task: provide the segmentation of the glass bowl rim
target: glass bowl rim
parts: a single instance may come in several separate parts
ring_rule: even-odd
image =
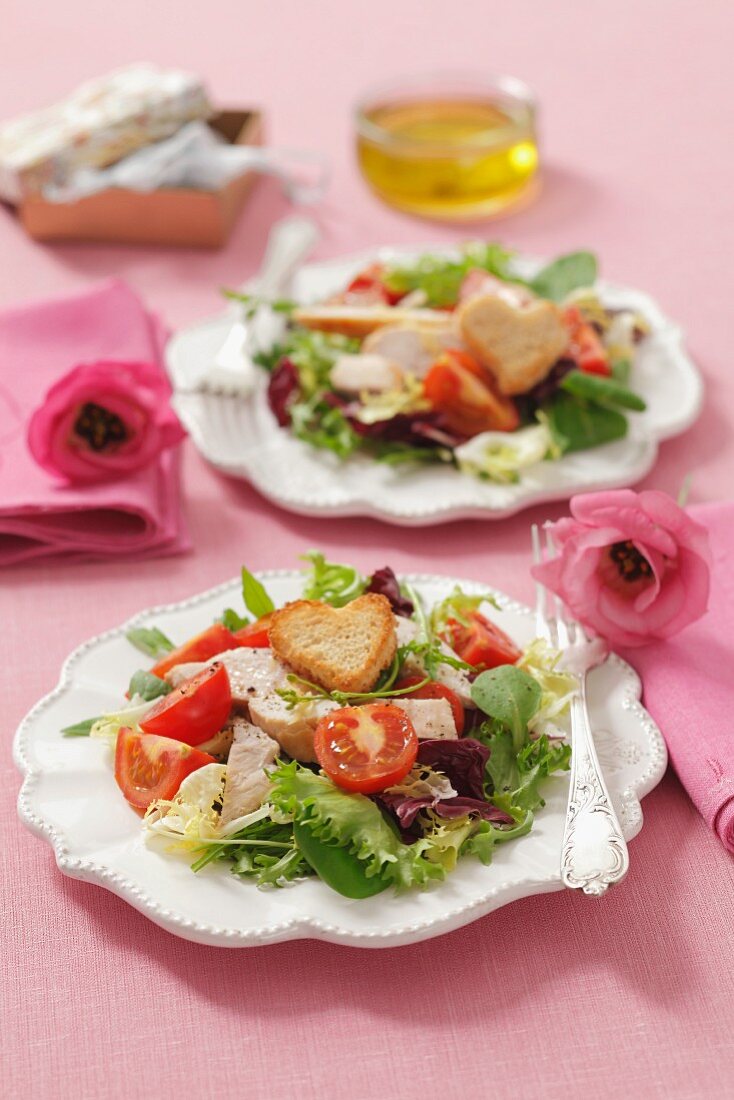
[[[446,148],[441,141],[414,142],[399,134],[392,133],[370,119],[367,114],[379,101],[391,98],[409,100],[413,91],[416,101],[428,96],[431,84],[455,85],[455,91],[461,91],[463,83],[468,91],[480,92],[488,96],[500,93],[522,112],[521,116],[493,132],[488,138],[467,140],[463,146],[452,146],[452,152],[459,154],[462,149],[483,149],[492,147],[506,140],[507,136],[524,126],[533,136],[537,107],[536,95],[528,85],[519,78],[505,75],[483,74],[476,71],[439,70],[397,77],[380,82],[365,91],[356,102],[354,109],[354,120],[358,136],[378,145],[403,146],[414,146],[425,152]]]

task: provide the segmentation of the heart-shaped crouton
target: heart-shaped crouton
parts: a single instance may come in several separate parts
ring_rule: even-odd
[[[509,396],[525,393],[545,378],[568,344],[568,332],[562,321],[558,307],[543,299],[521,308],[514,307],[496,296],[488,295],[471,298],[459,311],[459,324],[464,341],[495,377],[500,392]]]
[[[359,597],[341,609],[336,609],[317,601],[301,600],[289,604],[274,613],[269,630],[270,643],[274,654],[287,664],[299,675],[320,685],[329,691],[366,692],[372,689],[381,671],[389,666],[395,657],[397,645],[393,614],[389,601],[382,595],[368,594]]]

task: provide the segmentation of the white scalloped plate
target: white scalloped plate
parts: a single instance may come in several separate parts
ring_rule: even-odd
[[[500,518],[542,502],[565,499],[578,492],[633,485],[645,476],[655,464],[659,442],[685,431],[700,414],[703,381],[685,350],[682,333],[646,294],[600,282],[601,295],[608,306],[637,308],[648,320],[652,332],[639,348],[634,369],[634,387],[649,405],[644,413],[629,415],[630,431],[626,439],[535,466],[515,485],[494,484],[461,474],[452,467],[394,468],[359,454],[345,461],[308,446],[277,425],[267,403],[264,372],[251,398],[227,398],[184,392],[200,374],[202,363],[212,362],[232,323],[232,314],[223,314],[175,334],[165,353],[175,392],[173,404],[200,452],[213,465],[229,475],[244,478],[275,503],[294,513],[324,516],[369,515],[397,525],[429,525],[457,518]],[[294,295],[300,301],[318,301],[342,287],[368,261],[415,257],[416,251],[385,250],[304,266],[295,278]],[[542,266],[542,261],[526,258],[517,265],[525,276]],[[444,246],[431,251],[451,253]]]
[[[138,816],[126,805],[115,784],[107,744],[83,738],[62,739],[60,729],[87,716],[108,711],[120,703],[121,689],[140,662],[124,635],[131,625],[157,625],[174,638],[185,638],[201,630],[240,595],[240,582],[235,580],[186,601],[141,613],[127,624],[82,644],[66,661],[58,687],[32,709],[17,731],[14,746],[16,763],[25,776],[19,798],[19,815],[29,828],[52,843],[59,868],[68,876],[103,885],[170,932],[191,940],[221,946],[251,946],[304,937],[366,947],[387,947],[419,941],[460,927],[519,897],[561,889],[559,866],[568,784],[567,776],[550,780],[545,791],[547,802],[529,836],[500,847],[491,867],[466,858],[442,884],[397,896],[392,891],[363,901],[343,899],[318,880],[306,880],[282,889],[260,890],[216,865],[194,876],[186,859],[167,853],[162,842],[145,843]],[[614,655],[590,676],[590,707],[602,764],[625,837],[631,838],[643,827],[640,801],[663,777],[667,754],[659,731],[640,703],[640,681],[630,666]],[[531,640],[533,619],[529,610],[499,594],[501,624],[521,643]],[[458,582],[469,592],[487,591],[484,586],[451,578],[421,575],[409,577],[429,603],[442,598]],[[260,574],[278,605],[301,594],[302,574],[279,570]]]

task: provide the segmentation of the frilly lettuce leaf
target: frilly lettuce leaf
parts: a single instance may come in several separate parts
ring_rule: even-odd
[[[306,575],[303,592],[304,599],[321,600],[339,609],[363,593],[367,582],[355,568],[349,565],[327,561],[323,554],[313,549],[301,557],[311,563]]]
[[[529,727],[532,731],[553,733],[554,723],[567,712],[570,701],[578,687],[578,681],[572,674],[560,670],[558,666],[562,656],[561,651],[556,649],[543,639],[537,638],[527,647],[518,661],[517,666],[534,678],[540,686],[541,692],[539,707],[529,722]]]
[[[489,593],[477,595],[468,595],[457,584],[448,597],[433,606],[430,616],[430,629],[436,634],[440,634],[445,630],[449,619],[453,619],[465,625],[469,625],[469,616],[470,612],[479,610],[482,605],[486,603],[498,608],[497,600]]]
[[[535,465],[548,457],[557,457],[553,436],[545,422],[518,429],[512,433],[493,431],[484,432],[455,448],[454,455],[461,470],[466,473],[500,483],[515,483],[519,480],[521,471]]]
[[[138,730],[140,721],[155,703],[156,699],[146,700],[136,695],[130,700],[129,705],[117,711],[102,716],[95,721],[90,730],[90,737],[107,740],[113,748],[116,743],[117,736],[121,727],[129,727],[134,730]]]
[[[378,876],[399,888],[427,885],[431,880],[443,878],[443,867],[423,857],[424,841],[409,846],[402,843],[377,806],[366,796],[341,790],[325,777],[315,774],[294,761],[280,766],[271,776],[270,800],[275,808],[301,824],[307,825],[318,839],[347,849],[363,863],[366,877]]]

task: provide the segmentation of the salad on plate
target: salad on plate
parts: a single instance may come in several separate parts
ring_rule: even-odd
[[[123,796],[141,816],[146,837],[164,856],[185,853],[197,874],[211,864],[228,866],[236,877],[276,888],[313,875],[347,898],[364,898],[393,887],[401,891],[442,880],[463,857],[489,864],[496,845],[518,840],[532,829],[534,816],[543,806],[543,786],[550,776],[568,769],[570,758],[564,716],[577,685],[574,676],[562,667],[561,655],[539,639],[521,650],[497,622],[503,614],[491,595],[467,595],[459,587],[430,607],[387,566],[367,577],[312,550],[307,556],[302,598],[277,609],[260,580],[242,569],[243,610],[228,608],[195,638],[171,640],[157,628],[131,628],[127,639],[155,663],[134,673],[119,710],[66,727],[63,735],[107,738],[114,751],[114,775]]]
[[[596,288],[597,264],[593,254],[584,251],[561,256],[531,277],[523,276],[511,253],[498,244],[472,243],[455,256],[425,254],[412,261],[373,263],[357,274],[343,290],[322,302],[302,306],[286,300],[268,303],[285,322],[279,339],[259,351],[254,360],[269,374],[266,398],[278,425],[306,443],[345,459],[358,452],[388,464],[445,462],[468,475],[502,483],[517,482],[530,467],[625,437],[630,416],[645,409],[645,401],[633,390],[636,348],[647,332],[646,320],[634,310],[606,307]],[[252,296],[226,291],[254,315],[265,304]]]

